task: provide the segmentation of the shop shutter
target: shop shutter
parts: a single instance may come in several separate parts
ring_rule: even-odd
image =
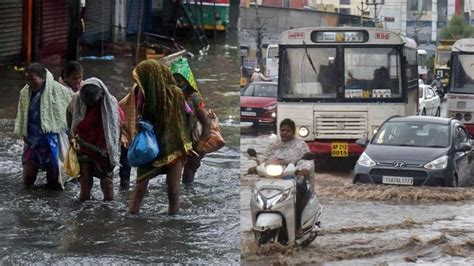
[[[67,49],[67,40],[69,23],[68,16],[67,0],[51,0],[45,1],[43,0],[41,7],[41,25],[40,29],[41,34],[40,41],[40,50],[41,58],[46,58],[52,55],[59,55],[63,58],[66,57]]]
[[[103,41],[107,41],[111,39],[111,26],[113,5],[112,0],[97,0],[93,1],[86,1],[86,9],[84,21],[85,23],[85,32],[84,37],[86,42],[89,43],[102,40]]]
[[[23,24],[23,0],[2,0],[0,3],[0,63],[9,63],[15,61],[21,60],[22,52]]]

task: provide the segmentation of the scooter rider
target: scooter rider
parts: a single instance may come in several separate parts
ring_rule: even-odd
[[[436,79],[431,83],[431,87],[435,88],[435,90],[438,90],[442,88],[442,83],[440,75],[436,75]]]
[[[314,164],[312,160],[300,160],[305,153],[310,152],[308,145],[302,140],[295,138],[296,132],[295,122],[290,119],[283,119],[280,124],[280,140],[268,147],[263,155],[262,162],[266,164],[274,164],[285,165],[299,161],[296,166],[298,170],[298,175],[301,176],[307,177],[311,184],[314,176]],[[297,176],[297,187],[296,204],[297,208],[296,213],[297,235],[301,233],[301,218],[302,212],[311,194],[308,190],[305,181],[299,181]],[[247,169],[249,174],[257,174],[256,166]]]

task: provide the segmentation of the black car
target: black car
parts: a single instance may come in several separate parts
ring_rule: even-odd
[[[445,118],[416,116],[408,117],[393,117],[385,121],[369,143],[364,139],[357,140],[357,144],[366,146],[365,152],[359,158],[354,169],[353,182],[405,185],[441,185],[453,187],[470,185],[471,170],[472,164],[471,145],[469,136],[463,124],[457,120]]]

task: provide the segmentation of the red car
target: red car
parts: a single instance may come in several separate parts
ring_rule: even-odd
[[[277,82],[255,82],[248,85],[241,93],[240,101],[241,113],[241,122],[252,122],[256,125],[261,124],[269,124],[274,125],[276,124],[277,88]]]

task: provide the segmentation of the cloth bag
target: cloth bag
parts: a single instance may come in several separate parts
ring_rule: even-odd
[[[210,122],[210,135],[208,139],[204,141],[198,141],[197,145],[196,146],[196,151],[201,154],[204,154],[213,152],[218,150],[224,146],[225,145],[225,141],[221,133],[218,123],[218,119],[216,115],[213,111],[214,110],[209,109],[208,111],[208,115]]]
[[[151,161],[157,157],[159,153],[159,147],[156,136],[153,129],[153,125],[147,121],[141,120],[139,123],[139,130],[137,134],[133,140],[129,148],[127,155],[128,160],[130,165],[134,167],[141,166]]]
[[[70,145],[66,154],[64,162],[64,168],[65,174],[71,177],[75,177],[79,176],[80,172],[80,166],[77,158],[77,154],[75,149],[74,148],[74,144]]]

